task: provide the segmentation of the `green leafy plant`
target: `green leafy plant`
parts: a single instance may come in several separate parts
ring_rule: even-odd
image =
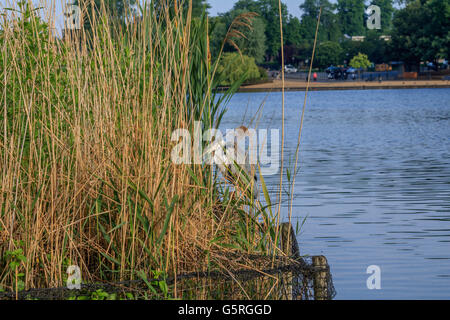
[[[144,281],[148,288],[155,297],[166,299],[171,299],[172,297],[169,292],[169,287],[165,279],[166,279],[167,275],[164,271],[150,271],[150,276],[151,280],[149,280],[146,273],[142,271],[138,272],[137,271],[137,275]]]
[[[22,264],[26,262],[26,258],[23,254],[23,249],[19,248],[12,251],[6,251],[5,255],[5,259],[9,262],[8,263],[10,269],[13,273],[13,283],[15,284],[15,288],[14,288],[16,292],[24,290],[25,284],[22,278],[26,277],[24,273],[19,271]]]

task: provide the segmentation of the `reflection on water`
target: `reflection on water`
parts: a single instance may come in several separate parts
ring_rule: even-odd
[[[309,93],[300,152],[300,171],[296,181],[293,220],[307,219],[298,238],[302,253],[312,255],[324,254],[329,260],[337,292],[336,299],[407,299],[430,299],[435,298],[450,299],[450,89],[415,89],[411,90],[328,91]],[[222,127],[233,128],[241,124],[249,125],[251,118],[265,100],[258,128],[281,128],[281,93],[239,93],[231,100]],[[293,163],[304,92],[287,92],[285,109],[286,143],[285,167]],[[368,290],[366,268],[371,265],[381,266],[381,290]],[[271,185],[274,200],[279,177],[266,177],[266,182]],[[287,219],[288,203],[283,201],[283,214]]]

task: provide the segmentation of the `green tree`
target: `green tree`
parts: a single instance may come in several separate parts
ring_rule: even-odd
[[[337,65],[341,63],[342,52],[342,48],[339,43],[328,41],[320,44],[317,48],[316,54],[314,62],[314,65],[319,68],[324,68],[330,65]]]
[[[257,16],[251,19],[250,28],[246,26],[236,26],[235,28],[240,32],[242,36],[235,39],[233,39],[236,44],[243,54],[254,58],[257,63],[263,62],[264,60],[267,48],[266,41],[266,27],[264,19],[261,16]],[[223,17],[228,29],[228,28],[237,16],[250,12],[246,9],[233,9],[227,13]],[[226,51],[234,51],[235,47],[228,46]]]
[[[302,18],[302,30],[303,28],[302,36],[311,42],[314,40],[318,16],[321,6],[322,8],[318,38],[319,41],[338,41],[342,34],[341,29],[337,15],[334,12],[337,7],[328,0],[305,0],[303,4],[300,5],[300,9],[303,11]]]
[[[364,0],[338,0],[337,5],[338,14],[340,23],[342,28],[342,32],[350,36],[360,36],[365,34],[364,17],[365,11]]]
[[[252,22],[251,29],[245,33],[246,37],[244,38],[240,38],[237,40],[237,44],[244,54],[255,58],[256,63],[261,63],[264,61],[265,55],[267,48],[266,41],[265,28],[266,28],[263,18],[255,17]]]
[[[242,53],[248,56],[254,57],[257,63],[263,63],[267,48],[266,44],[265,25],[264,19],[259,16],[251,18],[250,26],[236,25],[232,28],[239,32],[239,36],[233,37],[233,41]],[[217,57],[229,27],[238,16],[250,12],[245,9],[233,9],[228,12],[218,17],[211,18],[210,42],[211,50],[213,57]],[[237,49],[232,45],[227,44],[224,48],[224,52],[231,52]]]
[[[421,61],[435,61],[440,58],[448,58],[450,49],[450,0],[416,0],[407,3],[406,7],[396,12],[393,21],[393,29],[391,50],[391,54],[398,59],[404,61],[408,70],[413,70],[418,71],[419,67]]]
[[[395,3],[399,6],[403,6],[415,1],[416,0],[395,0]]]
[[[303,16],[317,17],[319,13],[321,5],[323,7],[328,7],[332,4],[327,0],[305,0],[300,6],[300,8],[303,12]]]
[[[236,10],[248,10],[248,11],[260,13],[260,8],[258,2],[254,0],[239,0],[234,4],[233,9]]]
[[[300,20],[296,17],[290,16],[286,29],[286,32],[285,37],[286,41],[285,41],[287,45],[292,45],[297,46],[301,44],[303,40],[302,33],[302,29]]]
[[[272,61],[279,57],[279,53],[281,48],[281,41],[279,9],[279,4],[278,0],[259,0],[255,1],[251,0],[238,0],[233,7],[233,10],[247,10],[251,12],[256,12],[263,20],[265,25],[266,45],[266,59]],[[282,2],[281,13],[282,20],[285,27],[284,32],[286,31],[286,27],[288,20],[288,13],[287,6]]]
[[[380,32],[376,30],[368,30],[365,40],[361,42],[348,40],[343,42],[342,46],[346,56],[347,64],[350,58],[360,53],[366,54],[371,62],[378,63],[389,62],[390,57],[389,52],[389,42],[382,39],[380,39]]]
[[[192,0],[192,16],[195,17],[200,17],[203,13],[204,11],[208,12],[208,9],[212,8],[206,0]],[[187,0],[183,2],[184,9],[187,13],[187,9],[189,8],[189,0]]]
[[[220,17],[212,17],[210,20],[210,28],[209,32],[210,44],[210,48],[213,59],[216,59],[218,56],[227,32],[229,26],[227,24],[223,17],[219,16]]]
[[[222,58],[217,69],[217,72],[220,77],[222,85],[230,85],[240,80],[249,81],[258,79],[262,76],[257,66],[253,57],[249,57],[235,52],[233,53],[225,53]]]
[[[361,69],[369,68],[367,67],[371,66],[371,64],[370,60],[369,60],[367,55],[360,53],[357,54],[357,55],[352,58],[349,64],[352,67],[356,69],[358,69],[358,79],[360,74]]]
[[[358,53],[357,55],[352,58],[349,64],[352,67],[356,69],[363,69],[367,68],[372,65],[371,64],[370,60],[369,60],[367,55],[362,53]]]
[[[103,6],[109,16],[110,22],[118,22],[122,23],[135,12],[136,0],[74,0],[73,4],[79,6],[85,14],[86,12],[88,16],[84,18],[84,27],[86,31],[91,29],[91,24],[92,14],[96,14],[100,15],[103,10]]]
[[[259,12],[258,12],[265,21],[266,27],[267,48],[266,53],[268,60],[272,60],[278,56],[281,48],[281,40],[280,24],[279,5],[278,0],[258,0],[257,3],[259,8]],[[281,12],[281,16],[282,22],[284,26],[287,24],[288,14],[287,6],[282,3]]]
[[[365,41],[358,43],[362,44],[360,48],[362,53],[365,53],[368,57],[371,62],[378,63],[389,62],[388,49],[389,42],[383,39],[380,39],[380,32],[377,30],[368,30]]]
[[[423,58],[431,61],[435,61],[440,58],[450,58],[450,0],[431,0],[426,2],[425,7],[427,8],[426,13],[427,17],[430,19],[425,28],[425,32],[431,36],[428,42],[429,44],[428,49],[424,54]]]

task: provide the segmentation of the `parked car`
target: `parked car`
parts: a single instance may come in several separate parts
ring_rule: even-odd
[[[298,72],[298,69],[293,66],[294,65],[289,64],[285,66],[285,72],[288,73],[294,73]]]
[[[326,73],[328,73],[328,74],[337,72],[337,71],[341,69],[337,67],[336,67],[332,65],[331,66],[325,69]]]
[[[330,66],[325,70],[328,75],[328,78],[331,79],[341,80],[345,80],[348,78],[348,74],[346,69],[333,66]]]
[[[428,65],[427,66],[428,70],[438,71],[438,65],[437,67],[434,63],[430,62],[426,64]]]

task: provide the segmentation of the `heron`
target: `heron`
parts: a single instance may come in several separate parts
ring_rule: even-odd
[[[235,138],[233,142],[226,142],[222,139],[218,139],[213,142],[205,153],[211,154],[214,162],[226,180],[237,187],[243,189],[245,193],[250,194],[250,198],[256,199],[259,193],[258,186],[258,178],[256,174],[256,169],[255,165],[250,163],[249,154],[245,153],[238,147],[238,143],[247,136],[249,136],[249,130],[245,126],[241,126],[235,129]],[[244,159],[244,163],[237,163],[239,159]]]

